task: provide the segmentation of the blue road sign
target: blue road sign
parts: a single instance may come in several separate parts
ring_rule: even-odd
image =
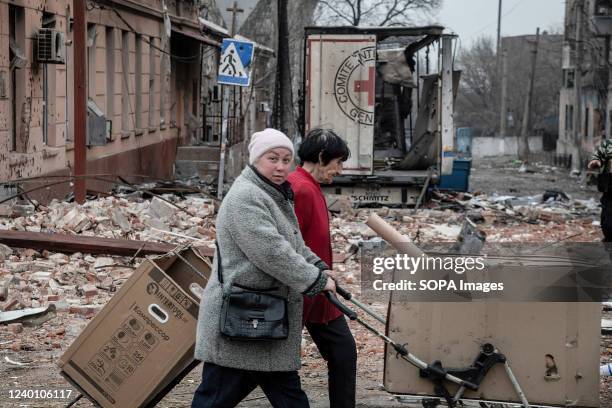
[[[254,45],[252,42],[233,40],[235,39],[224,39],[222,45],[218,76],[218,83],[223,84],[242,86],[249,86],[250,82],[250,68],[253,57]]]

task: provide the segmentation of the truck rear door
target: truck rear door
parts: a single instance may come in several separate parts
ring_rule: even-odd
[[[375,35],[350,34],[309,34],[306,40],[305,128],[307,132],[316,127],[332,128],[347,141],[352,156],[344,164],[344,174],[355,175],[371,175],[373,171],[375,87],[376,67],[376,39]]]

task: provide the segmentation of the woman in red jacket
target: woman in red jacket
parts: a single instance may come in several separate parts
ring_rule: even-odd
[[[332,269],[332,251],[330,233],[329,217],[326,202],[319,184],[330,184],[334,176],[341,174],[343,162],[347,160],[350,154],[347,144],[334,131],[326,129],[315,129],[310,132],[299,147],[298,156],[302,164],[287,177],[294,192],[294,200],[295,210],[304,240],[307,246]],[[356,349],[355,342],[347,323],[341,312],[330,303],[325,296],[318,295],[313,298],[304,298],[303,317],[305,325],[321,354],[328,363],[330,408],[355,407],[356,363]]]

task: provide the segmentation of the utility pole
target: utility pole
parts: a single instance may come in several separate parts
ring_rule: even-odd
[[[225,161],[225,157],[228,141],[228,128],[230,100],[229,89],[227,89],[227,85],[221,85],[222,101],[222,127],[220,156],[217,192],[217,197],[220,201],[223,197]],[[233,38],[237,29],[237,13],[244,12],[244,10],[238,7],[237,1],[234,1],[233,6],[226,9],[228,11],[232,13],[232,22],[230,30],[231,37]]]
[[[85,1],[78,0],[73,2],[74,14],[74,26],[73,24],[74,46],[74,114],[74,172],[75,178],[74,187],[75,201],[80,204],[84,203],[86,198],[86,181],[84,177],[86,173],[86,148],[85,144],[86,134],[86,102],[87,98],[86,89],[86,21],[86,8]]]
[[[226,10],[232,13],[231,35],[232,37],[236,34],[237,28],[237,17],[238,13],[244,12],[244,9],[239,8],[237,2],[238,1],[234,1],[232,7],[226,9]]]
[[[575,6],[576,10],[575,57],[574,64],[575,68],[574,79],[574,84],[575,96],[573,112],[573,139],[572,170],[580,170],[582,162],[581,153],[582,134],[581,130],[582,122],[582,109],[581,80],[582,72],[583,44],[582,31],[584,6],[582,0],[576,0]]]
[[[293,140],[293,123],[291,69],[289,54],[289,39],[288,16],[287,10],[288,4],[288,0],[277,0],[278,36],[277,69],[277,76],[274,117],[274,123],[277,128],[287,134]]]
[[[500,137],[506,137],[507,117],[507,51],[505,48],[502,53],[502,71],[501,92],[500,115]]]
[[[500,86],[499,82],[500,70],[500,61],[502,45],[501,44],[501,22],[502,0],[498,0],[498,10],[497,33],[496,52],[495,56],[496,60],[495,71],[493,78],[492,89],[493,95],[499,95],[497,92]],[[505,93],[504,74],[502,74],[501,87],[501,102],[499,107],[500,117],[500,137],[504,137],[505,134],[506,112],[505,98],[506,99]]]
[[[500,62],[499,57],[500,59],[501,41],[501,20],[502,4],[502,0],[498,0],[498,11],[497,32],[496,52],[497,72],[499,72]]]
[[[525,105],[521,133],[518,143],[518,158],[525,161],[528,160],[528,156],[530,152],[528,141],[528,136],[531,108],[531,103],[533,96],[533,91],[536,68],[537,56],[539,41],[539,34],[540,30],[538,26],[536,32],[536,36],[532,51],[531,62],[531,71],[528,86],[527,96],[525,100]]]

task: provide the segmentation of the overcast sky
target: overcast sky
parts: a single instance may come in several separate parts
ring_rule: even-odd
[[[484,35],[496,38],[497,22],[498,0],[443,0],[443,5],[437,17],[437,22],[460,35],[462,47],[469,46],[474,39]],[[539,25],[541,31],[548,30],[553,27],[562,32],[565,6],[565,0],[502,0],[502,17],[501,32],[502,36],[509,36],[527,34],[535,34],[536,29]]]

